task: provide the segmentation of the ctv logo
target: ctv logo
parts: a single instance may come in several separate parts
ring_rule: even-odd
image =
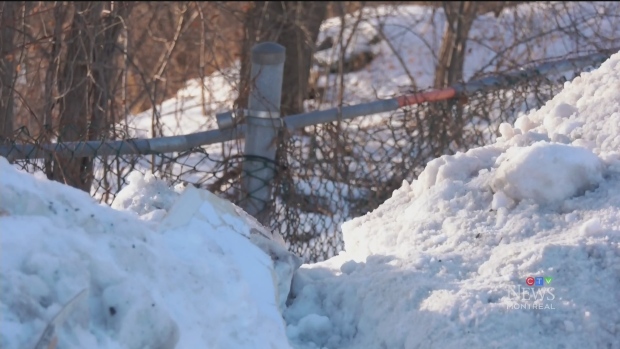
[[[542,286],[551,284],[552,278],[553,277],[527,277],[525,281],[527,286]]]
[[[555,309],[552,303],[547,302],[555,300],[554,288],[548,287],[551,283],[553,279],[552,277],[527,277],[525,280],[525,286],[520,285],[514,286],[511,290],[511,297],[515,303],[507,305],[507,309],[538,309],[551,310]]]

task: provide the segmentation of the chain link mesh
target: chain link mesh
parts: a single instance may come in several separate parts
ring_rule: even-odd
[[[47,159],[23,159],[14,161],[15,165],[30,173],[41,172],[49,178],[68,183],[81,183],[89,186],[91,195],[104,203],[111,204],[117,193],[127,182],[128,175],[133,171],[157,173],[172,185],[183,182],[208,190],[239,205],[250,193],[242,193],[243,161],[253,161],[275,170],[275,178],[263,184],[272,186],[272,198],[265,206],[268,211],[268,225],[283,236],[292,250],[309,262],[320,261],[335,255],[344,248],[341,229],[342,223],[373,210],[391,196],[393,191],[401,186],[404,180],[411,181],[417,177],[428,161],[445,154],[450,154],[491,143],[495,139],[499,125],[503,122],[513,123],[520,114],[542,105],[561,90],[564,78],[538,77],[507,88],[498,88],[490,92],[480,92],[463,99],[421,104],[396,111],[349,120],[306,127],[291,134],[283,134],[279,143],[276,160],[242,156],[243,141],[230,141],[219,144],[189,149],[181,152],[140,155],[114,155],[80,159],[62,158],[52,155]],[[25,127],[15,132],[10,142],[15,146],[26,144],[36,145],[59,140],[48,136],[33,137]],[[63,178],[63,166],[76,166],[81,170],[72,173],[92,174],[90,178]],[[121,139],[128,136],[117,132],[114,138]]]
[[[275,192],[276,208],[272,215],[271,226],[280,232],[291,245],[292,250],[309,261],[320,261],[333,256],[343,249],[341,226],[343,222],[371,211],[390,198],[394,190],[400,188],[404,180],[410,182],[418,176],[428,161],[440,156],[491,143],[495,140],[499,125],[503,122],[513,123],[520,114],[541,106],[561,90],[563,81],[543,79],[529,81],[508,89],[501,89],[469,96],[468,101],[456,100],[425,104],[404,108],[392,113],[308,127],[292,136],[282,146],[282,157],[286,164],[286,172],[281,174]]]

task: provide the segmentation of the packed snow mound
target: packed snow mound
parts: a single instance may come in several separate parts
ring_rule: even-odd
[[[373,212],[345,223],[343,227],[345,251],[326,262],[301,266],[293,283],[293,300],[285,313],[288,337],[297,348],[620,348],[620,309],[612,305],[620,303],[620,156],[620,53],[616,53],[596,71],[583,74],[565,85],[564,90],[542,108],[520,117],[514,125],[504,124],[500,127],[501,137],[493,144],[431,161],[417,179],[410,183],[405,182],[387,201]]]
[[[112,208],[134,212],[143,220],[151,223],[160,230],[180,227],[196,216],[197,211],[203,210],[202,203],[208,202],[207,209],[211,214],[204,215],[198,214],[197,217],[202,217],[211,225],[219,221],[221,216],[232,217],[236,222],[232,225],[244,226],[240,233],[250,239],[274,259],[276,265],[283,260],[289,260],[296,270],[301,264],[301,259],[290,252],[285,252],[288,246],[282,236],[276,231],[271,231],[261,224],[253,217],[236,205],[213,194],[207,190],[197,189],[192,185],[180,183],[172,187],[156,174],[147,173],[143,175],[137,171],[129,174],[128,183],[116,196],[111,205]]]
[[[128,185],[118,192],[112,203],[111,207],[118,210],[123,210],[135,212],[144,220],[148,221],[161,219],[172,206],[179,196],[183,189],[182,185],[177,186],[172,190],[165,181],[161,180],[155,175],[149,172],[144,175],[137,171],[133,171],[127,177]]]
[[[156,229],[156,225],[141,221],[134,213],[118,211],[98,204],[85,193],[39,176],[35,177],[17,170],[0,157],[0,240],[2,251],[0,258],[0,328],[0,348],[33,348],[47,324],[69,300],[82,291],[87,289],[88,297],[74,308],[66,322],[58,330],[58,348],[260,348],[289,348],[282,316],[278,309],[274,270],[271,258],[250,240],[252,226],[239,217],[222,214],[210,201],[205,202],[199,208],[210,220],[190,219],[169,229]],[[159,209],[144,199],[140,204],[127,204],[138,212],[146,214]],[[132,190],[157,187],[157,182],[150,179],[139,181],[134,179]],[[162,192],[168,199],[158,201],[172,211],[176,206],[171,195]],[[155,197],[154,193],[145,193],[145,197]],[[160,221],[168,219],[167,213]],[[152,215],[152,223],[158,220]]]
[[[491,187],[496,193],[501,192],[513,200],[519,200],[529,199],[540,204],[559,203],[576,195],[581,195],[586,191],[594,188],[602,179],[602,161],[588,149],[569,145],[539,142],[529,147],[515,147],[507,150],[491,182]]]

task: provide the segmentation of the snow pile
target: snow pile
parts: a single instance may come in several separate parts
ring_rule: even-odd
[[[139,215],[144,221],[161,220],[178,198],[184,187],[180,184],[172,190],[165,181],[161,180],[155,175],[149,172],[144,175],[138,172],[131,172],[127,177],[128,184],[117,194],[111,207],[117,210],[123,210],[132,211]]]
[[[77,304],[64,324],[58,328],[58,348],[270,348],[289,348],[283,320],[277,306],[278,298],[276,291],[278,280],[270,257],[252,242],[255,228],[242,217],[224,209],[223,203],[215,201],[199,201],[195,208],[206,220],[190,215],[180,222],[178,213],[187,208],[188,188],[180,196],[153,179],[132,177],[133,182],[121,193],[118,205],[136,213],[119,211],[98,204],[85,193],[39,176],[20,173],[2,157],[0,163],[0,307],[0,348],[33,348],[46,325],[70,299],[83,290],[88,292],[87,300]],[[263,237],[261,248],[278,250]],[[135,215],[139,214],[156,224],[147,224]],[[160,210],[167,211],[160,215],[152,214]],[[133,200],[129,197],[141,193]]]
[[[598,157],[588,149],[568,145],[539,142],[530,147],[516,148],[509,148],[503,159],[498,159],[499,166],[490,184],[496,195],[507,196],[514,200],[522,200],[529,199],[541,204],[561,202],[577,195],[582,195],[588,190],[594,189],[602,179],[602,163]]]
[[[287,334],[297,348],[620,348],[620,310],[615,305],[620,302],[620,114],[620,53],[616,53],[595,72],[583,74],[565,85],[565,89],[543,107],[519,118],[514,126],[505,124],[500,128],[502,135],[496,143],[452,156],[443,156],[430,162],[418,179],[404,184],[377,210],[343,224],[345,252],[325,262],[304,266],[297,272],[293,285],[294,300],[286,311]]]

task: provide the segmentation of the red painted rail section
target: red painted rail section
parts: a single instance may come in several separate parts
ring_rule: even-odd
[[[451,87],[445,89],[439,90],[433,90],[425,92],[414,94],[410,94],[404,95],[397,97],[399,108],[419,104],[426,102],[436,102],[451,99],[457,97],[457,92],[455,88]]]

